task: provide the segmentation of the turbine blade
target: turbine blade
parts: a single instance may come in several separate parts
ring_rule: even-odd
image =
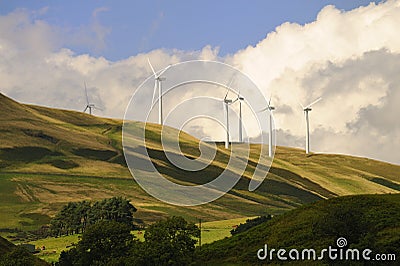
[[[272,94],[272,93],[271,91],[268,103],[268,106],[271,106]]]
[[[227,97],[229,92],[229,88],[228,87],[226,94],[224,98],[225,101]]]
[[[88,106],[86,106],[87,107],[83,110],[84,114],[88,108]]]
[[[161,71],[158,75],[158,77],[159,77],[172,66],[170,65],[169,65]]]
[[[231,88],[232,82],[233,84],[234,76],[231,77],[233,78],[231,78],[229,83],[228,88]]]
[[[322,97],[320,97],[313,102],[306,106],[306,108],[309,108],[310,107],[321,100],[322,100]]]
[[[268,110],[269,106],[268,106],[256,112],[259,113],[263,112],[267,110]]]
[[[150,58],[147,58],[148,62],[155,77],[156,77],[156,73],[149,59]]]
[[[87,104],[89,104],[88,92],[87,91],[86,82],[84,81],[85,94],[86,98]]]
[[[299,104],[302,108],[304,111],[305,107],[299,102],[298,101]]]
[[[97,110],[104,111],[103,109],[95,106],[92,106],[92,108]]]

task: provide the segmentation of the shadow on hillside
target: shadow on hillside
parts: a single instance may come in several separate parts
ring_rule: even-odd
[[[228,193],[260,203],[270,203],[272,195],[276,200],[276,196],[286,198],[282,201],[290,205],[295,206],[300,203],[308,203],[323,199],[325,197],[332,197],[336,195],[317,184],[290,171],[281,168],[271,167],[269,175],[257,189],[255,193],[263,196],[266,198],[253,197],[248,193],[249,179],[245,178],[241,178],[234,188]],[[176,166],[167,159],[169,158],[179,158],[181,155],[143,147],[130,148],[129,152],[138,155],[137,160],[137,169],[145,171],[150,171],[145,167],[141,168],[140,160],[143,160],[143,166],[146,160],[140,159],[139,155],[149,155],[157,171],[167,177],[172,177],[175,181],[188,182],[197,185],[205,184],[217,178],[226,168],[212,164],[199,171],[186,171]],[[249,160],[246,170],[252,172],[257,164]],[[218,162],[223,162],[228,159],[227,155],[217,153],[216,158],[219,158]],[[236,174],[227,170],[226,174],[228,178],[237,176]],[[264,171],[268,170],[267,166],[262,166]],[[194,158],[196,157],[185,156],[189,158]]]

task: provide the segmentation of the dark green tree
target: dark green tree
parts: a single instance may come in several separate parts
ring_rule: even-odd
[[[129,252],[132,248],[134,241],[134,236],[130,233],[131,227],[125,224],[113,221],[107,221],[100,221],[93,225],[89,226],[82,236],[82,240],[73,248],[68,251],[64,251],[61,253],[58,265],[62,266],[69,265],[108,265],[112,262],[120,262],[117,264],[121,265],[129,254]]]
[[[109,221],[116,221],[127,225],[133,227],[133,214],[137,210],[128,200],[121,197],[115,197],[108,199],[106,199],[92,203],[88,201],[75,202],[71,202],[64,206],[51,222],[50,230],[53,235],[58,236],[79,233],[83,233],[88,225],[95,224],[96,222],[104,220]]]
[[[181,217],[174,217],[160,221],[148,227],[145,233],[145,241],[141,247],[137,247],[133,252],[133,257],[132,264],[143,265],[188,265],[193,261],[194,257],[195,245],[200,234],[199,228],[194,223],[189,223]]]

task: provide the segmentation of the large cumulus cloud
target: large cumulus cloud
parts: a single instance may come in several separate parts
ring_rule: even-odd
[[[328,6],[321,10],[314,22],[304,25],[286,23],[280,26],[254,47],[250,46],[232,56],[229,60],[251,76],[256,83],[263,89],[267,97],[272,94],[272,101],[278,107],[275,116],[278,129],[277,144],[299,146],[299,137],[305,137],[305,123],[300,104],[306,105],[322,95],[323,100],[314,106],[310,114],[311,124],[311,145],[313,151],[345,153],[371,157],[400,164],[399,141],[399,124],[395,118],[400,111],[398,94],[400,89],[400,84],[397,72],[399,68],[400,37],[395,31],[400,22],[400,1],[389,1],[377,5],[373,4],[346,12],[341,11],[332,6]]]

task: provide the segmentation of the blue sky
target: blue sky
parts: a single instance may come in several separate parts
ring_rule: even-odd
[[[168,1],[27,1],[6,1],[0,0],[0,15],[5,15],[19,8],[27,9],[33,12],[46,8],[45,12],[37,15],[38,19],[46,21],[48,24],[72,31],[77,31],[81,28],[92,23],[97,23],[105,28],[104,43],[101,47],[79,43],[66,43],[61,46],[71,49],[79,54],[87,53],[94,56],[102,56],[113,61],[160,48],[186,50],[199,50],[208,45],[220,48],[220,55],[231,54],[250,45],[255,45],[278,26],[285,22],[292,22],[303,24],[314,21],[319,11],[325,6],[329,4],[335,5],[339,10],[349,10],[362,5],[366,5],[372,1],[358,0],[351,1],[345,0],[316,0],[232,1],[227,0],[215,1],[180,1],[176,0]]]

